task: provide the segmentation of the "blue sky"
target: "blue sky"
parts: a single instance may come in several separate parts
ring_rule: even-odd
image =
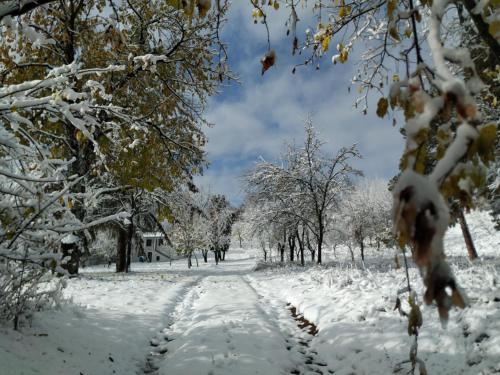
[[[205,190],[226,195],[233,204],[240,204],[244,196],[241,190],[240,176],[247,170],[253,167],[260,157],[270,161],[277,160],[286,142],[302,143],[304,135],[303,124],[308,115],[312,115],[313,123],[325,144],[325,151],[334,153],[341,147],[357,143],[364,158],[355,164],[370,178],[389,178],[397,173],[399,160],[404,144],[398,128],[393,126],[390,118],[380,119],[375,114],[377,95],[373,94],[372,103],[366,116],[353,107],[357,93],[354,87],[349,94],[348,88],[355,71],[354,63],[332,65],[331,60],[336,42],[332,43],[331,50],[323,59],[319,71],[310,66],[297,68],[295,75],[291,73],[294,64],[303,62],[304,56],[291,56],[291,38],[286,36],[286,9],[270,13],[271,43],[277,54],[277,64],[261,76],[260,58],[268,48],[265,27],[261,24],[254,24],[251,15],[251,3],[247,0],[234,0],[222,36],[229,46],[229,63],[233,71],[238,74],[241,83],[222,88],[220,95],[211,98],[206,114],[207,119],[216,126],[204,129],[208,139],[206,150],[211,165],[202,177],[196,177],[195,182]],[[308,27],[314,30],[314,21],[303,19],[299,13],[298,37]]]

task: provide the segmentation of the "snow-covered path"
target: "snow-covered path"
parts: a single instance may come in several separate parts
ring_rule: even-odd
[[[266,293],[250,276],[255,261],[249,257],[242,259],[230,259],[217,267],[209,266],[193,271],[198,274],[198,279],[178,302],[170,316],[168,326],[152,339],[153,349],[147,360],[147,365],[144,372],[161,375],[192,374],[227,375],[266,374],[329,374],[325,361],[320,360],[317,352],[309,347],[313,336],[304,330],[299,328],[290,311],[285,300],[274,294]]]
[[[131,373],[163,375],[188,374],[303,374],[315,369],[310,364],[315,354],[308,349],[309,334],[299,328],[287,308],[285,300],[264,296],[264,292],[256,290],[256,285],[249,276],[253,270],[256,260],[245,254],[233,252],[226,261],[218,265],[211,262],[187,270],[185,261],[178,261],[171,264],[133,264],[133,274],[123,276],[135,285],[139,279],[151,281],[138,299],[134,299],[141,287],[132,288],[128,293],[120,293],[115,282],[112,288],[105,288],[101,295],[92,292],[94,282],[120,280],[122,276],[115,275],[100,267],[96,267],[86,270],[89,279],[85,285],[80,281],[71,286],[69,293],[80,304],[92,309],[99,308],[102,314],[116,313],[120,309],[129,316],[133,313],[148,317],[149,326],[130,327],[125,340],[114,338],[115,351],[130,355],[129,361],[119,358],[125,362],[135,362],[128,371],[121,367],[119,373],[127,374]],[[120,342],[133,341],[135,345],[130,346],[122,352]],[[142,358],[138,361],[137,354],[142,351]],[[161,287],[154,288],[155,279]],[[318,367],[317,363],[322,361],[315,360],[314,366]],[[116,370],[116,366],[109,366],[109,369]]]
[[[293,366],[289,353],[286,348],[285,339],[278,326],[263,311],[259,297],[240,274],[223,274],[204,277],[196,286],[191,289],[174,313],[174,323],[164,332],[170,341],[167,345],[168,351],[158,364],[160,374],[243,374],[270,374],[289,373]]]

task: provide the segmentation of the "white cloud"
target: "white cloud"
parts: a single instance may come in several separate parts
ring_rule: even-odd
[[[204,177],[197,178],[198,183],[205,186],[210,185],[212,191],[226,194],[235,203],[242,199],[239,176],[261,155],[268,159],[278,158],[285,141],[301,142],[303,138],[303,123],[308,114],[313,114],[313,123],[326,143],[325,150],[333,153],[341,147],[357,143],[365,159],[355,164],[369,176],[378,177],[389,177],[397,173],[397,168],[404,142],[397,128],[392,127],[388,119],[380,119],[374,114],[376,106],[372,103],[369,114],[364,117],[358,109],[353,108],[355,96],[347,91],[354,69],[351,64],[332,66],[328,58],[323,59],[321,71],[317,71],[312,67],[301,67],[294,76],[291,71],[293,64],[303,61],[303,57],[292,57],[288,39],[277,45],[278,63],[261,78],[259,59],[261,51],[265,46],[265,31],[263,25],[253,25],[251,18],[251,7],[247,1],[235,1],[236,7],[229,15],[228,34],[231,60],[237,64],[233,68],[241,75],[242,85],[228,89],[222,96],[213,98],[206,116],[216,126],[206,130],[209,141],[206,148],[209,160],[215,161]],[[285,39],[280,35],[272,43]],[[272,29],[272,34],[278,30]]]

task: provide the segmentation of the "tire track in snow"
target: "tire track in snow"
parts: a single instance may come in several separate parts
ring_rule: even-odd
[[[173,342],[154,343],[160,351],[164,351],[163,355],[153,356],[151,369],[146,369],[146,374],[186,374],[186,366],[189,362],[189,374],[232,374],[288,374],[295,367],[285,346],[285,338],[275,321],[265,312],[259,300],[259,295],[241,274],[228,273],[216,275],[208,275],[191,286],[183,299],[177,306],[171,317],[173,323],[163,331],[167,339]]]
[[[309,332],[310,328],[306,326],[299,327],[297,317],[300,319],[301,315],[296,313],[291,305],[285,301],[273,296],[269,292],[265,295],[260,293],[250,277],[245,277],[247,283],[259,297],[262,309],[271,320],[274,320],[274,325],[278,327],[283,334],[285,338],[286,347],[292,357],[296,367],[290,371],[290,374],[300,375],[305,374],[334,374],[333,370],[327,369],[327,363],[320,358],[318,352],[311,347],[314,335]],[[259,287],[259,291],[266,289]]]
[[[171,326],[181,317],[186,314],[186,310],[191,310],[195,299],[196,299],[196,286],[200,283],[204,276],[198,276],[184,285],[179,291],[176,297],[175,302],[172,306],[169,312],[166,312],[168,315],[166,327],[159,332],[155,337],[151,338],[150,343],[152,348],[138,374],[143,374],[154,375],[158,373],[158,369],[157,362],[161,360],[168,350],[167,343],[176,339],[171,333]]]

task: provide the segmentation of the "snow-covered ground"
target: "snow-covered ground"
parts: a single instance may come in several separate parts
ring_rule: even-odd
[[[130,274],[119,276],[106,267],[98,266],[85,269],[79,278],[69,280],[65,295],[71,300],[55,311],[42,311],[35,315],[30,326],[16,332],[9,327],[0,327],[0,375],[61,374],[91,375],[118,374],[213,374],[373,374],[406,373],[409,367],[407,362],[411,340],[407,333],[407,320],[393,310],[398,291],[406,285],[404,270],[394,268],[394,252],[367,248],[365,265],[351,263],[349,253],[342,248],[328,254],[329,264],[322,266],[276,266],[260,271],[253,271],[256,260],[240,249],[231,249],[226,262],[217,266],[212,262],[188,270],[185,261],[134,265]],[[477,213],[467,216],[481,259],[473,264],[467,261],[459,226],[452,228],[445,239],[457,280],[470,296],[471,307],[461,311],[453,310],[447,329],[442,329],[434,306],[422,306],[423,322],[419,339],[419,357],[425,361],[429,374],[481,374],[500,373],[500,290],[499,286],[500,254],[500,234],[492,228],[488,215]],[[295,319],[290,310],[292,306],[319,330],[315,337],[300,328],[300,316]],[[416,269],[410,268],[411,285],[421,294],[422,285]]]
[[[30,327],[23,327],[20,333],[11,331],[9,327],[0,330],[0,373],[5,375],[30,374],[135,374],[139,365],[144,362],[150,338],[166,324],[169,310],[196,277],[190,276],[136,274],[126,275],[109,274],[96,277],[88,277],[84,274],[81,278],[71,280],[65,293],[74,302],[65,304],[57,311],[44,311],[36,314]]]

